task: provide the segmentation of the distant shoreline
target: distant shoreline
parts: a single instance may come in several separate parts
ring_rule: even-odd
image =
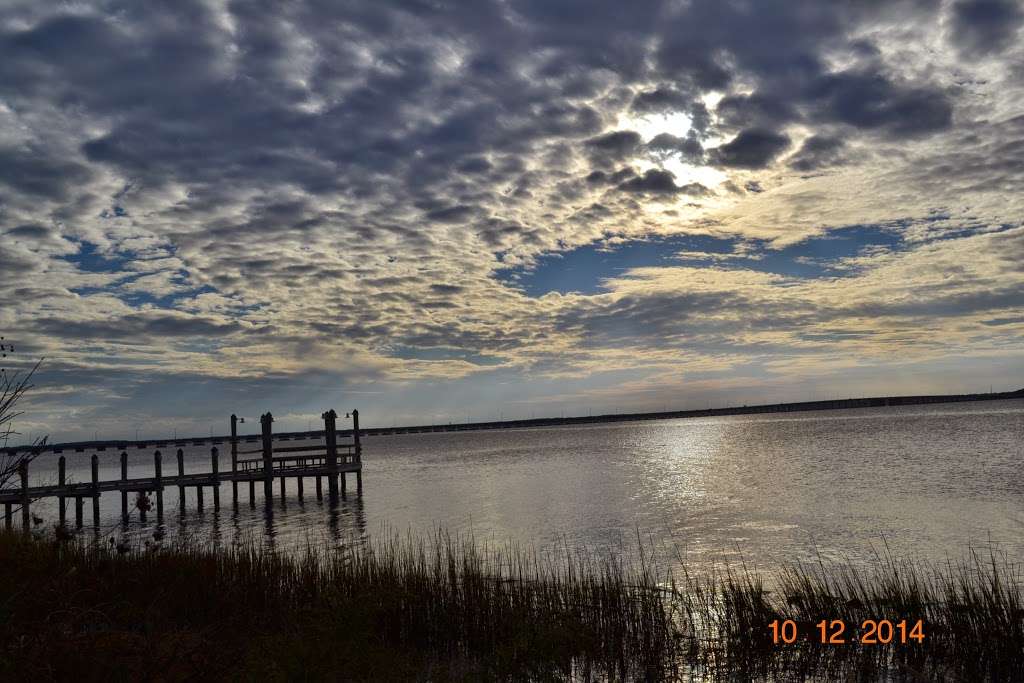
[[[973,394],[875,397],[771,404],[690,410],[611,414],[570,417],[535,418],[531,419],[394,427],[362,428],[362,436],[381,436],[397,434],[547,427],[618,422],[797,412],[935,404],[1024,399],[1024,389],[1010,392],[978,393]],[[223,436],[144,440],[107,440],[55,443],[34,450],[25,445],[0,448],[0,452],[8,454],[27,451],[59,453],[65,451],[75,452],[197,446],[226,444],[230,442],[230,436]],[[274,433],[275,440],[297,440],[323,437],[323,430]],[[239,441],[254,442],[260,438],[257,434],[239,435]],[[339,436],[349,435],[350,431],[339,430]]]

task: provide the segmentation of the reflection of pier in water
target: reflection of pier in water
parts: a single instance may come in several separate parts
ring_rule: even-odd
[[[275,446],[272,431],[273,416],[269,413],[261,416],[261,449],[240,450],[236,416],[231,415],[231,470],[222,472],[219,468],[219,452],[217,446],[211,447],[211,470],[203,473],[184,473],[184,450],[177,449],[177,475],[164,475],[162,455],[159,450],[154,453],[153,476],[129,479],[127,451],[120,454],[121,473],[118,479],[99,481],[99,456],[94,453],[91,458],[91,482],[67,483],[65,455],[58,458],[58,484],[30,487],[28,481],[28,458],[19,464],[20,487],[0,490],[0,500],[4,505],[6,527],[12,527],[14,506],[20,506],[23,528],[27,531],[31,526],[31,504],[43,498],[57,498],[60,527],[66,526],[66,500],[74,498],[76,527],[83,527],[83,500],[92,499],[93,525],[98,528],[100,515],[99,499],[103,492],[121,492],[121,522],[127,527],[129,519],[128,494],[136,493],[140,521],[144,522],[151,505],[149,494],[155,494],[157,522],[164,523],[164,488],[177,486],[179,493],[179,515],[184,524],[186,513],[186,489],[194,488],[197,511],[201,516],[204,508],[204,489],[211,489],[215,522],[214,533],[219,535],[220,488],[222,483],[231,482],[232,503],[237,516],[239,504],[238,483],[249,483],[249,508],[256,508],[256,482],[263,482],[265,515],[272,536],[273,528],[274,478],[280,481],[280,502],[283,508],[288,504],[286,493],[289,478],[296,483],[299,505],[304,504],[304,480],[313,478],[317,501],[323,501],[323,480],[327,480],[328,496],[333,511],[339,503],[347,505],[347,473],[355,473],[357,494],[362,495],[362,450],[358,411],[352,410],[351,442],[339,443],[335,411],[324,412],[324,443],[300,446]],[[262,457],[245,459],[238,456],[257,453]]]

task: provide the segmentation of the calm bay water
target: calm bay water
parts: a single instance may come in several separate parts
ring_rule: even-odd
[[[659,547],[666,563],[676,553],[697,571],[741,561],[767,568],[796,560],[864,563],[885,543],[900,556],[941,562],[962,557],[969,547],[994,544],[1014,562],[1024,562],[1024,400],[626,423],[522,430],[396,435],[364,438],[364,496],[356,497],[351,477],[348,498],[334,507],[315,498],[312,480],[306,480],[304,501],[291,480],[284,506],[276,499],[272,516],[265,515],[259,484],[255,510],[248,505],[248,486],[241,483],[239,509],[232,509],[230,484],[221,485],[221,511],[214,512],[209,491],[204,513],[196,512],[194,493],[189,491],[186,515],[179,517],[177,488],[165,490],[166,535],[185,533],[223,543],[249,536],[278,549],[297,548],[311,538],[337,543],[357,542],[385,528],[427,534],[438,528],[473,534],[478,541],[517,541],[543,550],[566,546],[634,554],[637,530]],[[109,492],[101,498],[101,535],[121,536],[119,494]],[[152,451],[129,450],[130,477],[152,473]],[[57,456],[46,454],[33,463],[33,483],[55,479]],[[209,446],[186,449],[186,471],[208,471],[210,459]],[[88,453],[67,456],[70,479],[89,480]],[[142,540],[157,527],[154,513],[142,524],[135,513],[127,533]],[[119,477],[118,453],[101,453],[101,478]],[[49,520],[57,519],[54,502],[33,508]],[[164,473],[176,470],[173,448],[164,453]],[[87,502],[85,535],[91,535],[91,508]],[[230,468],[225,444],[220,468]]]

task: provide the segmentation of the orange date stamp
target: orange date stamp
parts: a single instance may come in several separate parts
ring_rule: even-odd
[[[774,644],[793,644],[803,635],[804,639],[830,645],[840,645],[851,643],[870,645],[908,644],[923,643],[925,637],[923,620],[918,620],[912,623],[906,620],[870,619],[864,620],[858,628],[851,628],[842,619],[823,620],[814,625],[810,633],[801,633],[796,620],[773,620],[768,626]]]

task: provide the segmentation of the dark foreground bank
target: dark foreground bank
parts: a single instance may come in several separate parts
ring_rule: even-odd
[[[197,679],[466,680],[715,680],[724,678],[851,680],[1017,680],[1024,674],[1024,605],[1018,574],[991,554],[936,571],[882,557],[871,576],[840,569],[792,567],[771,578],[772,591],[751,571],[700,579],[659,574],[652,562],[633,568],[579,554],[549,557],[509,546],[495,550],[441,534],[426,540],[391,537],[343,552],[314,547],[300,557],[278,556],[247,545],[217,550],[180,543],[129,548],[0,533],[0,680],[193,680]],[[876,623],[875,643],[866,643],[864,622]]]

